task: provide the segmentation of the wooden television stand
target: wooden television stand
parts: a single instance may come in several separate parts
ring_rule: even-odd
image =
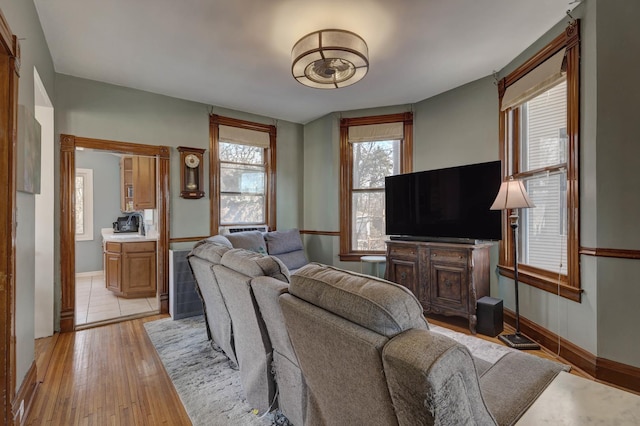
[[[423,306],[424,312],[452,316],[468,318],[470,331],[475,335],[477,322],[476,309],[476,301],[484,296],[490,296],[490,253],[491,243],[458,243],[423,241],[386,240],[387,249],[386,254],[387,258],[386,279],[409,288],[415,295]]]

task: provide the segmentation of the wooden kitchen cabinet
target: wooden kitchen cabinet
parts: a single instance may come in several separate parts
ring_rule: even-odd
[[[407,287],[414,293],[422,305],[425,313],[460,316],[468,319],[470,331],[475,334],[477,321],[476,305],[479,298],[489,295],[490,275],[489,277],[490,259],[489,253],[491,244],[467,244],[392,240],[387,242],[387,279]]]
[[[154,157],[146,157],[137,156],[133,157],[122,157],[120,163],[121,185],[121,212],[131,212],[146,209],[152,209],[156,208],[156,162]]]
[[[107,241],[105,245],[105,283],[107,288],[118,296],[128,298],[151,297],[156,296],[156,241],[119,242]]]

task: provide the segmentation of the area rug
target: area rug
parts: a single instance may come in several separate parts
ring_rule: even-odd
[[[510,352],[517,352],[517,350],[498,344],[487,341],[480,338],[453,331],[436,325],[430,324],[430,330],[447,336],[466,346],[473,356],[489,362],[493,364],[507,353]]]
[[[194,426],[226,426],[231,424],[242,426],[262,426],[280,423],[279,419],[275,419],[270,414],[260,417],[252,413],[252,408],[244,399],[238,371],[232,368],[232,364],[223,353],[213,350],[208,341],[203,316],[197,316],[175,321],[170,318],[144,323],[146,330],[166,369]],[[477,357],[493,363],[513,349],[434,325],[430,325],[431,330],[448,336],[467,346],[472,354]]]
[[[170,318],[145,323],[145,328],[163,363],[194,426],[226,426],[230,425],[249,426],[262,426],[274,424],[271,415],[260,417],[252,412],[252,408],[244,399],[238,371],[232,368],[232,364],[223,353],[213,350],[208,340],[203,317],[197,316],[175,321]]]

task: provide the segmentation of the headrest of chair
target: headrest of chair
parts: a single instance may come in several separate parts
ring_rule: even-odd
[[[193,248],[187,257],[197,257],[210,262],[214,264],[219,264],[222,257],[226,252],[230,250],[230,247],[218,244],[218,243],[209,239],[205,239],[198,242]]]
[[[243,249],[229,249],[222,257],[220,264],[235,271],[250,277],[269,276],[284,282],[289,283],[290,279],[288,269],[281,260],[273,256],[264,255]]]
[[[371,330],[390,338],[406,330],[413,328],[428,329],[428,324],[423,315],[423,308],[414,295],[405,287],[383,280],[325,265],[311,263],[298,270],[291,276],[292,280],[289,290],[291,294],[312,304]]]

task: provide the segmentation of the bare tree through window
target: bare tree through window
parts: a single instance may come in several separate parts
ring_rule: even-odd
[[[220,169],[220,224],[249,224],[265,222],[266,180],[265,159],[264,161],[265,149],[253,146],[234,143],[220,142],[219,147]]]
[[[391,175],[398,174],[400,170],[399,158],[400,140],[387,141],[359,142],[352,144],[353,162],[352,221],[352,249],[359,251],[384,250],[385,224],[385,196],[384,191],[385,177]]]

